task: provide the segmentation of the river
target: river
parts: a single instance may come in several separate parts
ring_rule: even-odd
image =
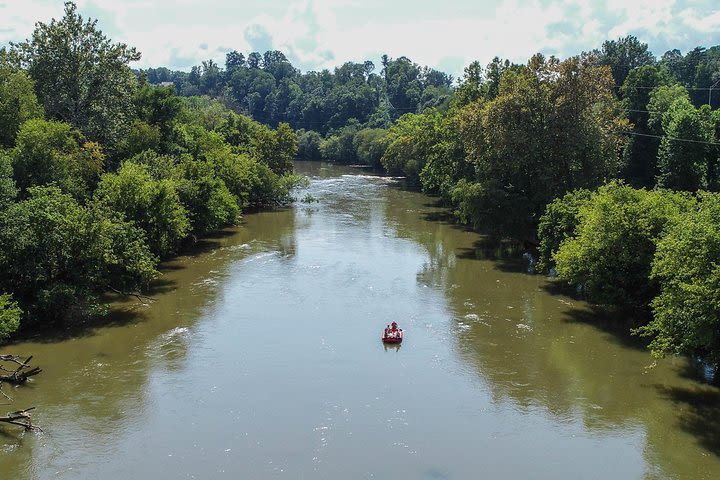
[[[202,241],[194,251],[167,263],[147,305],[134,298],[115,303],[109,324],[54,338],[6,346],[2,352],[32,356],[45,371],[26,387],[3,390],[15,400],[6,410],[37,406],[34,420],[45,433],[25,433],[10,427],[0,426],[0,477],[11,479],[245,478],[250,479],[516,479],[720,479],[720,392],[696,379],[694,366],[681,357],[654,362],[640,343],[618,332],[613,322],[583,302],[557,293],[545,276],[529,275],[516,247],[491,242],[448,221],[433,199],[403,188],[397,180],[366,174],[362,170],[307,162],[296,166],[312,180],[306,192],[318,201],[297,203],[293,208],[247,215],[242,225]],[[407,334],[400,348],[382,346],[380,331],[394,319]]]

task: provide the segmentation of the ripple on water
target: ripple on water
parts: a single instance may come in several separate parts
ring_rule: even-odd
[[[191,338],[191,330],[187,327],[176,327],[171,330],[159,336],[147,349],[147,355],[153,357],[172,357],[186,350],[188,344]]]

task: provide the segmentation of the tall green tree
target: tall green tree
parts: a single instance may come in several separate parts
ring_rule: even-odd
[[[657,243],[664,233],[695,205],[694,199],[688,195],[664,190],[649,191],[614,182],[600,188],[589,201],[581,203],[578,210],[579,221],[574,234],[563,241],[553,256],[557,269],[557,277],[574,285],[581,285],[589,300],[599,304],[645,308],[658,292],[658,284],[649,277]]]
[[[0,211],[4,210],[14,202],[18,191],[13,177],[12,160],[9,154],[0,150]]]
[[[56,183],[64,191],[72,194],[75,198],[84,199],[90,195],[103,170],[104,156],[98,144],[86,141],[83,135],[67,123],[34,119],[23,124],[17,136],[16,146],[12,151],[14,174],[18,187],[24,190],[32,186]]]
[[[153,179],[147,166],[125,161],[117,173],[107,173],[102,176],[95,193],[96,200],[102,205],[122,215],[144,230],[149,246],[154,253],[162,257],[175,253],[183,240],[190,231],[191,226],[187,211],[181,202],[174,182],[168,179],[162,180]]]
[[[650,65],[655,63],[655,57],[649,50],[647,44],[640,42],[635,36],[630,35],[616,40],[608,40],[603,43],[601,50],[596,52],[598,64],[610,66],[615,83],[618,87],[623,85],[628,74],[634,69],[646,65]]]
[[[185,158],[176,166],[175,181],[179,197],[188,212],[193,231],[197,234],[201,234],[216,230],[227,225],[233,224],[240,218],[240,209],[238,203],[238,199],[231,194],[223,180],[217,177],[212,165],[207,162]]]
[[[405,114],[390,128],[386,139],[387,147],[381,159],[382,163],[387,172],[396,175],[405,175],[413,182],[419,184],[420,174],[428,160],[431,150],[441,140],[442,115],[434,110],[427,110],[420,114]]]
[[[31,38],[23,42],[11,45],[13,50],[21,59],[35,85],[37,95],[49,118],[67,122],[78,128],[90,139],[111,146],[120,140],[132,121],[133,115],[133,94],[137,84],[135,77],[127,64],[140,59],[140,54],[133,48],[121,43],[113,43],[98,29],[96,20],[86,20],[78,14],[76,4],[66,1],[64,18],[57,20],[53,19],[49,24],[38,22]]]
[[[632,184],[639,187],[652,187],[655,183],[655,177],[657,173],[657,153],[660,141],[656,137],[662,133],[650,125],[654,114],[654,109],[649,104],[653,92],[666,86],[671,81],[663,70],[655,65],[643,65],[630,71],[620,89],[623,106],[626,110],[628,119],[633,125],[633,133],[637,134],[630,137],[628,146],[624,151],[624,158],[625,164],[622,175]]]
[[[717,262],[720,257],[720,198],[719,194],[703,193],[697,208],[682,216],[664,237],[658,242],[657,251],[652,266],[652,278],[660,284],[661,294],[652,301],[654,319],[640,332],[653,338],[650,348],[657,355],[674,354],[678,353],[701,355],[717,368],[720,364],[720,267]]]
[[[669,110],[663,116],[663,125],[664,135],[661,142],[658,154],[658,173],[657,182],[659,186],[680,190],[693,191],[703,188],[707,188],[711,182],[709,177],[710,147],[714,137],[714,126],[711,120],[709,106],[704,106],[699,109],[695,108],[689,101],[680,99],[673,103]]]
[[[34,92],[34,84],[24,71],[14,69],[7,67],[0,66],[0,147],[13,147],[15,140],[15,136],[24,122],[31,119],[43,117],[43,111]]]
[[[356,133],[353,139],[353,144],[358,160],[362,163],[377,168],[381,167],[381,159],[387,147],[386,137],[389,131],[382,129],[365,128]]]
[[[108,289],[131,290],[145,287],[157,274],[155,269],[156,261],[146,245],[143,232],[111,212],[96,205],[82,206],[74,198],[55,187],[31,187],[26,199],[12,205],[0,214],[0,282],[0,291],[10,292],[31,321],[39,322],[68,321],[80,319],[105,311],[98,296]]]
[[[596,186],[617,175],[622,165],[620,152],[627,139],[623,134],[629,125],[613,93],[609,68],[593,66],[587,59],[575,57],[559,63],[558,59],[535,55],[524,68],[507,69],[501,79],[498,96],[492,101],[481,100],[467,105],[458,114],[460,137],[469,162],[475,166],[475,175],[454,191],[454,197],[463,203],[468,218],[476,214],[492,215],[492,220],[474,217],[470,223],[501,226],[504,221],[513,222],[515,229],[533,230],[546,205],[554,198],[576,188]],[[493,212],[506,212],[498,218],[493,217]],[[473,181],[481,183],[473,187]]]
[[[13,301],[11,295],[7,294],[0,294],[0,341],[2,341],[19,328],[23,311],[18,307],[17,302]]]

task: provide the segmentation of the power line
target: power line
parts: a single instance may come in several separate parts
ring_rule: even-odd
[[[694,91],[707,91],[711,89],[710,87],[685,87],[683,86],[684,89]],[[666,86],[664,85],[660,85],[658,86],[651,86],[653,87],[645,86],[636,86],[628,87],[628,89],[647,89],[652,90],[657,88],[660,86]],[[622,88],[622,86],[618,86],[616,85],[611,88],[618,89]],[[683,85],[679,85],[677,86],[681,86]]]
[[[669,140],[676,141],[692,143],[704,144],[716,146],[720,146],[720,143],[703,141],[699,140],[685,139],[673,137],[664,136],[649,134],[645,134],[637,132],[632,132],[626,131],[628,132],[622,132],[623,134],[661,139],[665,138]]]

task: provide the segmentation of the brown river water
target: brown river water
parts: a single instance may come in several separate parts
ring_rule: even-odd
[[[300,202],[290,209],[246,215],[243,225],[202,241],[196,250],[165,264],[150,305],[131,299],[116,303],[109,324],[63,337],[2,347],[2,352],[32,356],[44,372],[25,388],[2,389],[15,399],[3,412],[36,405],[34,420],[45,433],[25,433],[14,427],[0,425],[0,479],[94,479],[179,478],[217,479],[720,479],[720,391],[697,380],[696,367],[681,357],[654,362],[642,345],[613,328],[613,322],[581,301],[556,293],[546,277],[527,274],[522,250],[487,240],[448,222],[432,198],[404,189],[397,180],[365,174],[360,170],[317,163],[298,163],[296,169],[312,178],[308,191],[318,202]],[[382,346],[381,330],[394,319],[406,333],[400,348]]]

